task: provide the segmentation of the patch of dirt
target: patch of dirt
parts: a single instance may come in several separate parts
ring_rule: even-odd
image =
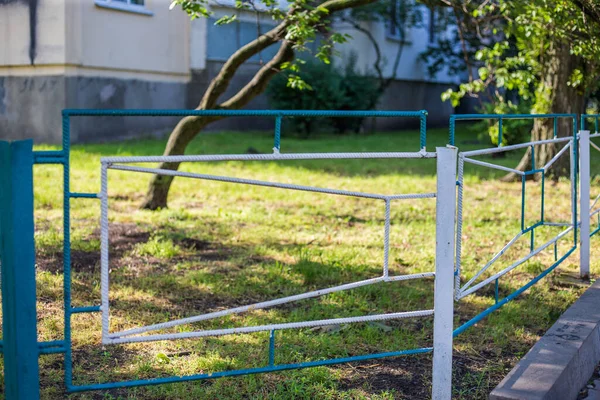
[[[336,367],[342,370],[344,376],[339,381],[339,390],[348,391],[354,389],[359,389],[373,395],[386,391],[395,390],[397,398],[414,399],[425,399],[430,398],[429,387],[431,380],[431,365],[432,359],[431,355],[421,355],[417,356],[398,357],[358,363],[346,364]]]
[[[111,224],[110,229],[110,251],[111,259],[117,265],[119,260],[137,244],[147,242],[151,235],[134,224]],[[100,251],[85,251],[71,249],[71,263],[73,271],[84,272],[94,272],[99,269],[100,259]],[[36,262],[38,269],[55,273],[62,272],[63,268],[63,251],[58,252],[46,253],[42,251],[37,253]],[[98,229],[87,239],[99,239],[100,233]]]
[[[174,244],[182,248],[186,254],[177,256],[170,260],[164,260],[149,256],[140,256],[130,257],[129,255],[136,245],[147,242],[151,236],[150,232],[135,224],[110,224],[110,252],[111,268],[127,267],[134,271],[140,272],[145,271],[149,268],[155,269],[160,268],[164,269],[182,261],[215,262],[228,260],[240,252],[240,249],[230,248],[218,243],[211,242],[188,237],[174,240]],[[100,264],[100,251],[84,251],[72,249],[71,254],[72,270],[76,272],[98,272]],[[37,255],[37,267],[41,270],[56,273],[62,272],[63,258],[62,251],[49,252],[39,251]],[[268,261],[271,259],[250,254],[237,268],[241,268],[255,263]],[[100,233],[98,229],[89,236],[89,240],[100,239]]]

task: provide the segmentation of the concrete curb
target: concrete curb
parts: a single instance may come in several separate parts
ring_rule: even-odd
[[[576,399],[581,388],[586,385],[600,359],[600,280],[595,283],[571,306],[490,394],[490,400],[563,400]]]

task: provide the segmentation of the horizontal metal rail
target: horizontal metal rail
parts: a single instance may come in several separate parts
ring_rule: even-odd
[[[538,282],[551,272],[557,267],[575,251],[577,247],[574,246],[551,266],[526,284],[492,306],[483,311],[477,315],[454,330],[453,335],[455,337],[459,335],[463,332],[506,304],[507,303],[513,300]]]
[[[570,142],[562,148],[552,159],[545,164],[542,168],[544,172],[547,172],[551,165],[552,166],[571,146],[571,142]]]
[[[132,109],[128,110],[118,109],[66,109],[62,111],[62,115],[72,117],[77,116],[82,117],[105,116],[111,117],[124,116],[141,116],[154,117],[175,116],[179,117],[184,116],[203,116],[226,117],[347,117],[424,117],[428,114],[426,110],[414,111],[380,111],[374,110],[356,111],[334,110],[227,110],[223,109],[213,110],[197,110],[153,109]]]
[[[154,163],[171,162],[175,163],[186,162],[205,162],[228,161],[269,161],[292,160],[345,159],[413,159],[436,158],[436,152],[431,152],[422,151],[418,152],[372,152],[350,153],[285,153],[263,154],[234,154],[212,155],[194,155],[172,156],[144,156],[114,157],[101,157],[101,163],[116,163],[120,164],[131,163]]]
[[[353,317],[286,323],[223,329],[196,331],[198,332],[183,332],[141,336],[110,338],[103,344],[138,343],[143,342],[178,339],[187,339],[205,337],[210,337],[237,334],[243,334],[275,330],[296,329],[355,323],[368,322],[397,319],[424,317],[433,315],[434,310],[424,310],[383,314]]]
[[[523,232],[519,232],[516,236],[511,239],[499,252],[495,254],[489,262],[481,269],[461,288],[461,292],[463,292],[470,287],[471,284],[475,281],[492,265],[520,238],[523,236]]]
[[[471,120],[494,119],[507,119],[511,120],[524,119],[539,119],[562,118],[577,118],[577,114],[455,114],[450,116],[451,119],[456,120]]]
[[[435,193],[407,194],[387,195],[358,192],[298,185],[246,179],[222,176],[211,175],[161,169],[118,165],[112,164],[107,168],[118,170],[162,175],[183,177],[224,182],[285,189],[329,194],[347,196],[364,198],[386,200],[432,198],[436,197]]]
[[[160,330],[182,325],[208,320],[255,310],[268,308],[305,299],[313,298],[341,291],[349,290],[377,283],[425,278],[435,276],[434,272],[426,272],[417,274],[389,277],[380,277],[346,284],[324,289],[317,290],[300,294],[234,308],[176,320],[150,325],[143,327],[131,329],[120,332],[109,334],[109,338],[116,338],[130,336],[152,331]]]
[[[501,170],[506,172],[513,173],[520,175],[524,175],[524,172],[515,169],[494,164],[468,158],[465,157],[463,158],[465,162],[480,166],[488,167],[489,168]]]
[[[509,151],[528,147],[538,145],[552,143],[560,143],[574,140],[573,137],[562,137],[560,138],[556,138],[524,143],[506,146],[484,149],[479,150],[467,151],[460,153],[465,157],[469,157],[481,155],[497,153]]]
[[[555,243],[567,234],[573,230],[573,228],[569,227],[554,238],[544,244],[528,254],[528,255],[522,258],[504,269],[467,290],[464,291],[459,294],[458,298],[462,298],[467,296],[475,292],[479,289],[501,277],[512,270],[538,254],[545,249],[551,245]]]
[[[84,385],[70,385],[66,388],[69,393],[80,392],[94,390],[102,390],[131,387],[153,385],[211,379],[246,375],[308,368],[312,367],[333,365],[352,362],[385,358],[428,353],[433,351],[433,347],[378,353],[306,362],[290,364],[282,364],[264,367],[224,371],[184,376],[176,376],[137,380]]]

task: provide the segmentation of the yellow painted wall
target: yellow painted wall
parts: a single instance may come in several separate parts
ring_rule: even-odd
[[[30,41],[30,28],[29,7],[25,2],[18,1],[0,5],[0,66],[26,66],[31,64],[29,55]],[[61,64],[65,62],[65,0],[44,0],[39,2],[37,13],[37,26],[35,63],[39,65],[48,64]]]
[[[153,14],[147,15],[99,7],[94,0],[43,0],[39,2],[37,17],[37,46],[34,67],[30,63],[29,52],[30,42],[28,5],[20,1],[0,6],[0,75],[41,75],[56,74],[92,76],[107,76],[119,78],[144,79],[167,81],[185,81],[189,79],[190,61],[190,19],[179,9],[169,10],[169,0],[146,0],[145,9]]]
[[[146,0],[145,8],[153,13],[151,16],[107,9],[99,7],[91,0],[83,1],[69,0],[68,7],[81,8],[74,14],[79,14],[79,19],[82,26],[73,28],[82,32],[79,52],[75,49],[69,53],[68,63],[79,64],[86,67],[102,68],[184,75],[189,74],[189,31],[190,25],[188,16],[179,9],[169,10],[169,0]]]

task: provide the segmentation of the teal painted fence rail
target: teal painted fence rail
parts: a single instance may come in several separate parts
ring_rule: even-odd
[[[220,376],[233,376],[305,368],[321,365],[330,365],[339,363],[429,352],[432,348],[422,348],[402,350],[393,352],[363,355],[338,359],[324,360],[294,364],[269,365],[263,368],[253,368],[219,373],[195,375],[187,377],[168,377],[157,379],[138,380],[88,385],[77,385],[73,383],[73,370],[71,328],[71,319],[73,314],[100,311],[100,306],[93,305],[74,308],[71,304],[71,254],[70,231],[71,227],[70,199],[97,199],[98,195],[94,193],[71,193],[70,188],[70,157],[71,117],[113,117],[136,116],[157,117],[172,116],[176,117],[201,116],[220,118],[229,117],[263,117],[275,119],[274,143],[274,151],[279,153],[281,146],[281,127],[283,118],[304,117],[318,118],[323,117],[350,118],[355,117],[392,118],[413,118],[419,120],[419,152],[426,149],[427,112],[423,110],[419,111],[349,111],[277,110],[89,110],[67,109],[62,111],[62,150],[33,152],[35,164],[55,164],[63,166],[63,205],[64,213],[63,218],[64,240],[63,244],[64,298],[64,340],[47,345],[42,350],[42,354],[64,353],[64,381],[67,392],[77,392],[89,390],[107,389],[216,378]]]
[[[273,118],[275,123],[274,136],[274,151],[279,153],[282,138],[281,129],[283,119],[295,117],[347,117],[416,118],[419,122],[419,151],[426,150],[427,111],[341,111],[189,110],[63,110],[63,149],[55,151],[31,151],[31,144],[6,144],[0,141],[0,197],[0,220],[2,236],[2,274],[4,337],[0,345],[5,358],[6,399],[20,398],[34,399],[39,397],[39,372],[35,369],[39,354],[64,354],[64,379],[67,392],[117,388],[216,378],[304,368],[396,356],[426,353],[434,350],[429,347],[292,364],[274,364],[275,333],[271,333],[269,344],[269,364],[263,367],[180,377],[176,376],[152,379],[88,384],[74,384],[71,331],[71,319],[74,314],[100,311],[100,305],[73,307],[71,303],[71,255],[70,232],[71,228],[70,207],[71,199],[99,199],[97,193],[78,193],[70,191],[70,122],[72,117],[139,116],[163,116],[260,117]],[[63,220],[64,240],[63,244],[64,294],[64,340],[37,342],[35,327],[35,280],[33,266],[33,192],[29,188],[33,184],[29,170],[32,164],[55,164],[63,166],[63,205],[64,213]],[[12,229],[9,210],[16,203],[7,204],[8,192],[28,201],[17,201],[20,212],[32,218],[17,228],[14,238],[23,236],[26,244],[21,251],[30,251],[30,255],[22,259],[33,267],[20,270],[18,275],[10,276],[15,266],[11,261],[11,252],[16,245],[6,238],[6,232]],[[554,124],[554,135],[557,136],[559,119],[573,119],[573,131],[577,132],[577,114],[515,115],[472,115],[453,115],[450,119],[449,143],[455,145],[456,121],[490,119],[499,121],[498,144],[502,145],[504,120],[550,118]],[[535,284],[559,265],[575,250],[576,244],[568,252],[557,259],[555,263],[521,288],[499,300],[496,280],[496,304],[454,330],[454,335],[458,335]],[[27,297],[27,301],[21,305],[34,313],[18,314],[10,309],[10,298],[16,296],[7,285],[12,280],[18,285],[19,293]],[[9,176],[15,173],[28,175],[11,191],[4,191],[13,184]],[[581,126],[593,120],[597,131],[600,115],[582,115]],[[19,375],[21,363],[32,366],[25,375]],[[23,335],[10,333],[13,327],[19,331],[24,328]],[[536,226],[526,228],[522,228],[533,235]],[[573,145],[572,155],[577,160],[577,146]],[[577,241],[577,229],[574,229],[574,242]],[[13,169],[12,161],[21,166]],[[23,388],[17,383],[27,381]],[[542,202],[541,223],[544,221]],[[577,216],[577,209],[574,205],[573,214]],[[534,164],[532,171],[539,173]],[[24,354],[22,360],[17,354]]]
[[[0,140],[0,243],[3,337],[5,399],[26,400],[39,398],[39,377],[36,304],[35,259],[33,203],[33,141],[28,140],[9,143]]]

